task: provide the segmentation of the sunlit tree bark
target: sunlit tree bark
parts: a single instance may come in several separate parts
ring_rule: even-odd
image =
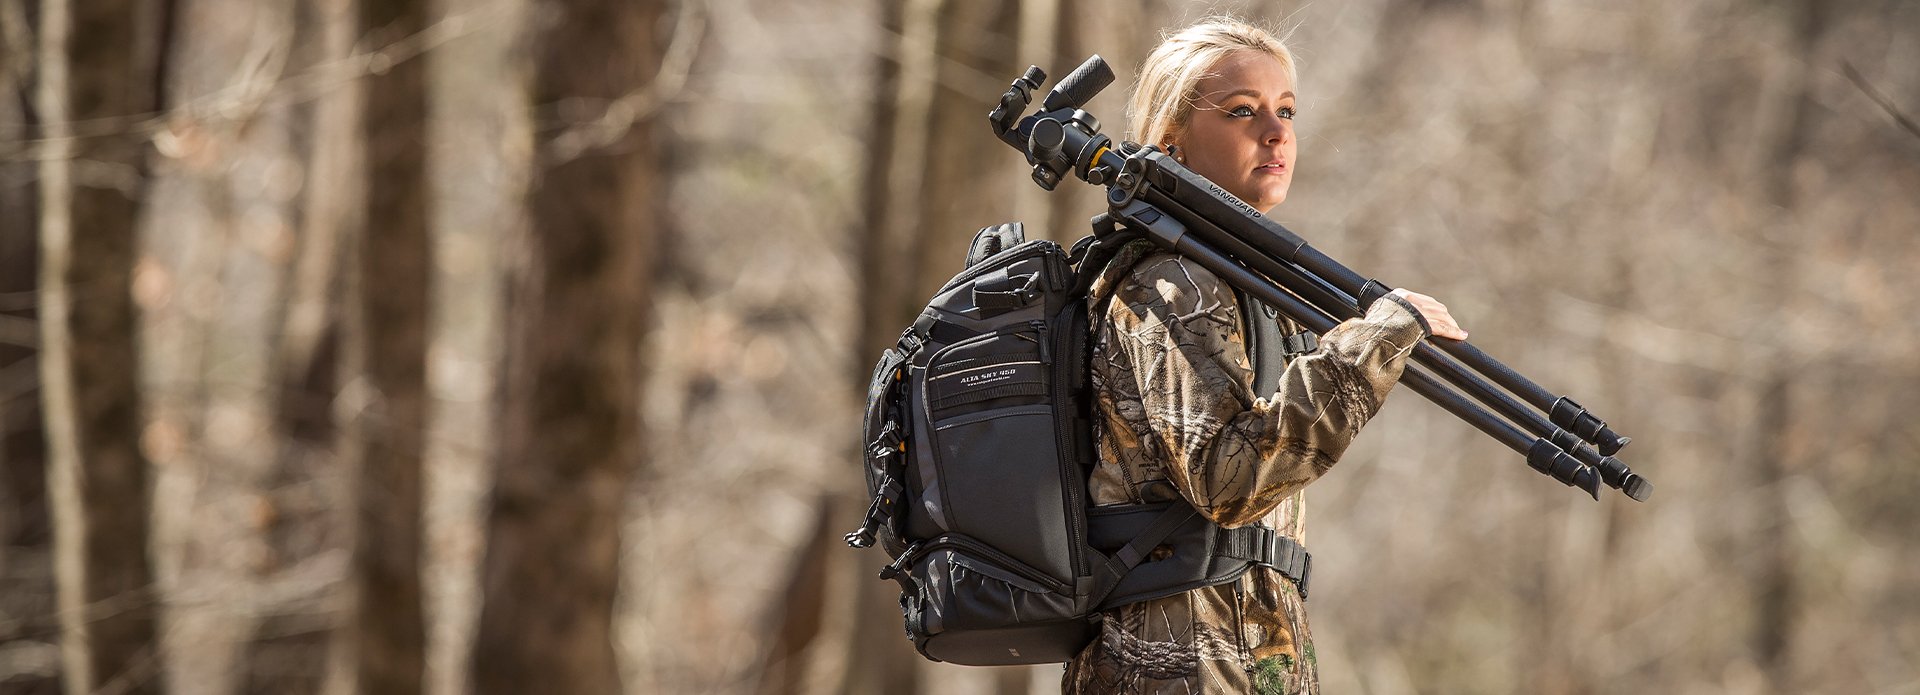
[[[148,558],[149,514],[148,464],[138,445],[141,424],[135,306],[131,294],[137,220],[148,166],[148,141],[134,133],[75,139],[75,123],[141,116],[160,108],[156,77],[162,47],[163,3],[47,0],[41,5],[37,106],[48,150],[41,164],[40,276],[41,372],[49,448],[49,491],[52,502],[65,686],[69,693],[158,691],[153,575]]]

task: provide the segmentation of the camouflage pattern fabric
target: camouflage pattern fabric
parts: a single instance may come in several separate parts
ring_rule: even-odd
[[[1261,522],[1304,544],[1302,489],[1328,471],[1383,402],[1424,330],[1412,308],[1396,299],[1377,301],[1364,319],[1347,321],[1321,337],[1319,350],[1290,360],[1276,394],[1256,394],[1233,288],[1197,265],[1138,241],[1124,248],[1093,287],[1095,301],[1111,295],[1103,317],[1096,317],[1092,378],[1097,397],[1096,435],[1099,459],[1090,481],[1091,502],[1100,505],[1186,500],[1215,522],[1231,528]],[[1277,571],[1258,566],[1234,582],[1124,606],[1106,613],[1101,635],[1066,667],[1065,693],[1317,693],[1316,657],[1297,588]],[[1282,317],[1283,330],[1290,334],[1301,329]]]

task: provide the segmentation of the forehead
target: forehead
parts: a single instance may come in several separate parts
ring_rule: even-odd
[[[1262,51],[1250,50],[1236,50],[1218,59],[1196,84],[1196,92],[1202,97],[1224,97],[1235,91],[1252,90],[1267,98],[1273,98],[1293,91],[1294,85],[1284,64],[1277,58]]]

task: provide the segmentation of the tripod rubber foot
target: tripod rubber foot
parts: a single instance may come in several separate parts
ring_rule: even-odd
[[[1629,476],[1622,486],[1622,490],[1631,498],[1637,501],[1644,502],[1650,497],[1653,486],[1648,480],[1635,474]]]

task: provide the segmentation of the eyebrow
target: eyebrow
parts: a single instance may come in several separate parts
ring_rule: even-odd
[[[1244,88],[1228,92],[1225,96],[1229,97],[1238,96],[1248,96],[1256,98],[1260,97],[1261,93],[1257,90],[1248,88]],[[1282,92],[1278,97],[1282,99],[1296,96],[1291,90]]]

